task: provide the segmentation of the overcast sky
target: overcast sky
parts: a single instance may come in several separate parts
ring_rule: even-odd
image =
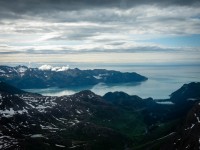
[[[118,63],[200,63],[200,4],[199,0],[169,0],[167,1],[155,0],[67,0],[0,0],[0,63],[13,62],[42,62],[46,63],[51,62],[65,62]]]

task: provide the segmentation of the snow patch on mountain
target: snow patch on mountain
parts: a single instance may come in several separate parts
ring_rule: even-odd
[[[174,103],[170,101],[162,101],[164,102],[160,101],[155,103],[157,103],[157,104],[170,105],[174,105]]]
[[[19,114],[28,113],[28,111],[27,110],[23,108],[23,110],[14,111],[13,108],[11,108],[8,110],[9,109],[4,110],[0,110],[0,115],[3,115],[3,117],[9,117],[7,118],[12,117],[14,116],[12,115]]]
[[[52,68],[52,66],[48,65],[43,65],[39,67],[39,70],[51,70]]]
[[[97,76],[92,76],[97,79],[101,79],[103,78],[99,75]]]
[[[26,69],[28,68],[21,66],[23,67],[20,67],[17,69],[19,73],[23,73],[28,70]]]
[[[14,138],[13,137],[0,134],[0,149],[12,149],[12,147],[15,147],[18,143],[18,141]]]
[[[45,137],[41,134],[35,134],[30,136],[32,137],[30,138],[43,138]]]
[[[55,146],[63,148],[66,146],[63,145],[55,144]]]
[[[5,73],[5,71],[0,69],[0,73]]]
[[[67,66],[58,67],[54,67],[50,65],[43,65],[39,67],[39,70],[49,70],[58,72],[63,71],[65,71],[69,69],[69,68],[68,64]]]

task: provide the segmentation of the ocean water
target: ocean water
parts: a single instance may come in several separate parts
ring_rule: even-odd
[[[44,89],[25,89],[26,91],[38,93],[49,96],[55,96],[70,95],[80,91],[88,89],[99,95],[103,95],[108,92],[121,91],[125,92],[131,95],[137,95],[143,98],[146,98],[151,97],[155,99],[164,99],[169,98],[170,94],[178,89],[184,84],[192,82],[200,82],[200,66],[198,65],[178,65],[174,66],[170,65],[160,66],[151,66],[145,65],[135,66],[127,65],[119,66],[116,65],[112,66],[81,66],[78,68],[83,69],[88,69],[101,68],[113,70],[117,70],[123,72],[136,72],[149,78],[148,79],[148,80],[144,82],[138,83],[134,83],[112,84],[107,84],[101,83],[93,86],[79,87],[69,88],[59,88],[55,87]]]

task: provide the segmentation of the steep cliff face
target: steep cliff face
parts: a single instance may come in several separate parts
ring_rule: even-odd
[[[166,142],[161,148],[161,150],[198,150],[200,147],[200,103],[198,102],[197,102],[194,107],[190,110],[183,122],[181,126],[180,124],[178,129],[177,127],[177,131],[173,133],[173,134]]]

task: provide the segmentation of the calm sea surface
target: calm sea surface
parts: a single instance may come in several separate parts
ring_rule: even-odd
[[[43,95],[53,96],[57,96],[68,95],[73,94],[82,90],[88,89],[99,95],[103,95],[108,92],[121,91],[125,92],[131,95],[137,95],[143,98],[151,97],[155,99],[161,99],[169,98],[169,95],[176,90],[182,86],[183,84],[193,82],[200,82],[200,66],[184,66],[180,65],[182,66],[108,66],[100,67],[96,66],[92,67],[80,67],[78,68],[84,69],[88,69],[101,68],[121,71],[124,72],[136,72],[149,78],[146,82],[136,83],[116,84],[110,85],[101,83],[94,86],[84,87],[70,88],[58,88],[56,87],[44,89],[26,89],[26,91],[39,93]]]

